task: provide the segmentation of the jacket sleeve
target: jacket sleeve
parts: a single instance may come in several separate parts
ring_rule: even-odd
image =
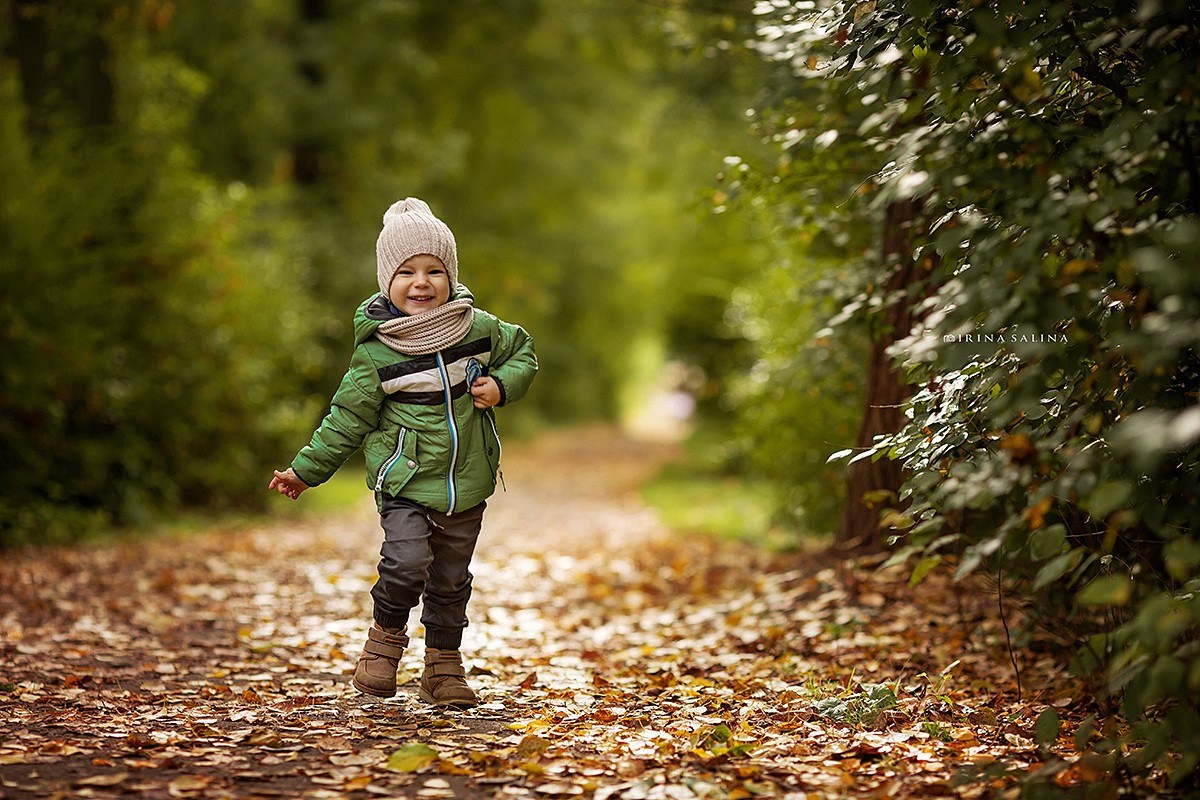
[[[329,412],[312,436],[310,443],[300,450],[291,463],[292,470],[309,486],[316,486],[327,481],[346,460],[358,450],[367,434],[378,427],[384,395],[375,366],[363,347],[355,348],[351,363],[332,399]]]
[[[538,364],[532,338],[524,329],[516,325],[497,320],[498,329],[497,344],[494,348],[492,361],[489,373],[500,385],[502,405],[518,400],[525,395],[538,369]]]

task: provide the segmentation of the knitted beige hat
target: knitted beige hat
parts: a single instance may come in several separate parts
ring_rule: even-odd
[[[449,228],[433,214],[429,206],[422,200],[412,197],[395,202],[383,216],[383,228],[377,239],[377,266],[380,291],[386,295],[397,270],[402,263],[413,256],[423,254],[433,255],[442,261],[447,270],[452,294],[457,285],[458,269],[455,237]]]

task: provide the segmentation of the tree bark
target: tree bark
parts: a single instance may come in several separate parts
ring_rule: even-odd
[[[920,204],[919,199],[893,202],[887,209],[883,230],[882,257],[884,265],[895,264],[883,292],[886,297],[902,291],[904,295],[884,311],[883,324],[874,337],[867,364],[867,380],[862,421],[855,442],[856,450],[871,446],[876,436],[898,432],[904,421],[900,406],[912,391],[901,372],[893,367],[887,351],[892,344],[909,333],[913,323],[913,310],[919,298],[910,292],[919,283],[922,270],[914,260],[912,230]],[[879,526],[880,506],[902,508],[897,495],[906,475],[899,462],[889,459],[864,459],[851,465],[847,479],[847,495],[835,543],[838,548],[847,551],[873,551],[881,549],[885,542]]]

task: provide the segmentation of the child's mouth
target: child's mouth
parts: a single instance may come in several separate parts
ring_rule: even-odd
[[[428,302],[434,298],[431,296],[417,296],[413,297],[409,297],[410,302],[414,302],[419,303]]]

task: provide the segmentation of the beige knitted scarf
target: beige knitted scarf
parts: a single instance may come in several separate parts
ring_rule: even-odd
[[[376,331],[375,336],[391,349],[407,355],[425,355],[447,348],[462,339],[470,329],[473,318],[473,304],[471,298],[461,298],[446,303],[429,311],[413,316],[405,316],[383,322]]]

